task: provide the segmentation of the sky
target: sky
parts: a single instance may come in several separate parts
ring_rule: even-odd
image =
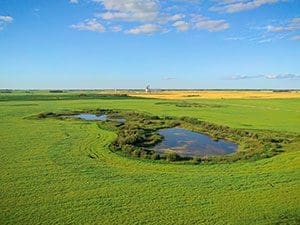
[[[177,89],[181,88],[202,89],[230,89],[234,88],[245,89],[257,88],[280,89],[300,88],[300,0],[50,0],[0,0],[0,88],[19,89],[85,89],[144,88],[148,83],[154,88]]]

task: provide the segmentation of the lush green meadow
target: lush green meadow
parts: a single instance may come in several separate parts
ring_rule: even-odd
[[[300,99],[250,99],[188,100],[184,102],[201,104],[201,107],[179,107],[171,100],[145,99],[120,97],[116,98],[94,96],[81,98],[53,99],[22,97],[22,94],[3,94],[0,99],[0,174],[0,224],[164,224],[300,224],[300,142],[296,142],[279,155],[263,160],[207,165],[188,165],[123,157],[111,152],[107,146],[117,137],[115,132],[99,129],[95,122],[51,119],[35,120],[27,117],[44,112],[60,112],[101,108],[106,109],[123,109],[149,113],[160,116],[186,116],[198,118],[202,120],[236,128],[282,131],[300,135]],[[87,156],[91,153],[96,153],[98,157],[93,159]]]

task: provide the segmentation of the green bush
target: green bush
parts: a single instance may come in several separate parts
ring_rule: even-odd
[[[196,156],[194,157],[193,157],[191,161],[192,161],[193,164],[198,164],[202,162],[202,161],[201,157]]]
[[[136,149],[132,152],[132,156],[136,157],[140,157],[142,152],[140,149]]]
[[[151,159],[154,160],[160,160],[160,155],[157,153],[155,153],[151,155]]]
[[[179,161],[180,160],[180,156],[175,152],[171,151],[173,152],[170,152],[166,153],[166,160],[169,161]]]

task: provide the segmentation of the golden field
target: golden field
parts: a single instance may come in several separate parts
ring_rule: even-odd
[[[300,92],[298,91],[283,92],[263,91],[163,91],[159,92],[146,93],[144,92],[126,93],[131,96],[150,98],[167,99],[254,99],[259,98],[266,99],[270,99],[293,98],[300,98]]]

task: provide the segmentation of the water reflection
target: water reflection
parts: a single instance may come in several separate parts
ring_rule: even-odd
[[[166,129],[163,129],[158,132],[163,136],[164,136],[164,140],[160,143],[156,145],[153,149],[154,150],[159,153],[165,153],[169,151],[174,151],[181,156],[195,156],[218,155],[223,155],[235,152],[237,149],[237,144],[228,141],[222,140],[214,141],[210,136],[202,134],[188,130],[180,128],[170,128]]]
[[[69,117],[76,118],[77,118],[90,121],[114,121],[123,123],[127,121],[126,120],[122,118],[109,118],[108,115],[100,115],[85,113],[81,113],[83,114],[73,115]]]

